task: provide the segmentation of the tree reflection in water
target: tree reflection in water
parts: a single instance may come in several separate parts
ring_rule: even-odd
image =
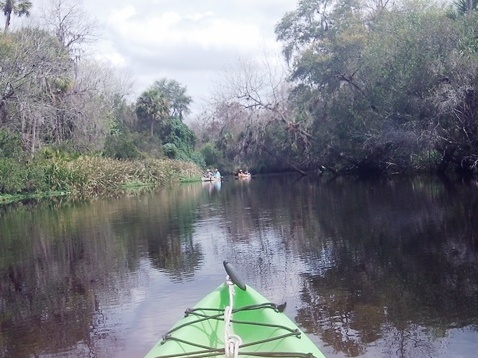
[[[477,198],[470,200],[458,197],[456,204],[443,205],[449,198],[448,194],[436,188],[408,186],[410,193],[401,191],[399,196],[385,195],[383,189],[378,197],[371,191],[366,196],[347,190],[347,199],[341,204],[336,202],[337,194],[328,192],[319,198],[326,207],[318,218],[325,230],[310,247],[316,254],[316,260],[309,259],[310,272],[302,274],[303,286],[301,292],[302,306],[298,311],[296,319],[310,332],[319,336],[326,345],[332,346],[334,350],[353,357],[365,354],[371,343],[376,342],[384,355],[398,357],[430,357],[439,355],[432,343],[435,339],[446,338],[448,328],[478,327],[478,255],[476,234],[477,229],[469,219],[469,215],[477,216]],[[332,263],[324,270],[322,258]],[[334,228],[335,232],[327,232],[327,228]]]
[[[330,356],[368,356],[419,357],[442,356],[440,342],[447,343],[453,329],[463,328],[477,338],[478,313],[478,193],[474,187],[444,183],[437,180],[403,179],[372,181],[355,181],[343,178],[332,181],[317,178],[255,177],[250,182],[224,181],[219,189],[198,183],[131,198],[114,199],[64,205],[42,204],[33,208],[22,206],[0,211],[0,356],[86,356],[109,357],[122,350],[134,327],[142,329],[133,337],[153,335],[153,340],[159,339],[158,317],[170,327],[184,307],[176,308],[186,292],[192,298],[214,288],[223,278],[221,263],[226,258],[240,268],[246,281],[274,301],[285,299],[292,302],[286,312],[318,342]],[[132,317],[126,332],[115,331],[125,307],[142,295],[149,300],[139,313],[146,321],[142,326]],[[154,275],[161,276],[158,292],[169,291],[162,296],[149,297]],[[152,343],[147,341],[139,354],[127,356],[142,356]],[[468,343],[468,351],[478,349],[477,343]],[[174,317],[167,316],[174,306]]]
[[[53,203],[32,207],[20,205],[1,212],[0,221],[0,356],[13,357],[37,356],[62,352],[66,355],[97,356],[99,351],[108,351],[118,343],[110,340],[108,345],[101,342],[114,339],[105,324],[105,319],[99,296],[112,305],[125,299],[134,289],[135,279],[121,279],[121,276],[138,275],[141,257],[150,257],[154,266],[173,278],[180,279],[193,275],[202,257],[201,248],[193,243],[191,229],[195,204],[194,199],[202,192],[199,188],[193,191],[171,191],[146,195],[140,200],[111,200],[88,203],[76,203],[58,206]],[[68,353],[72,348],[75,353]]]

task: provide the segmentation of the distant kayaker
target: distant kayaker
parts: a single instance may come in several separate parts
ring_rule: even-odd
[[[216,178],[220,178],[221,176],[221,175],[217,168],[215,170],[214,177]]]

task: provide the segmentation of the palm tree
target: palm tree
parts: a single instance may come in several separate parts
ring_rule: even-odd
[[[192,101],[191,97],[186,94],[187,89],[181,85],[178,81],[174,80],[169,80],[165,78],[159,80],[154,83],[153,87],[157,88],[168,100],[170,105],[170,116],[177,117],[181,120],[183,120],[183,114],[186,114],[190,112],[189,106]]]
[[[0,8],[3,12],[6,17],[4,32],[8,32],[9,27],[12,13],[20,17],[24,15],[28,17],[30,14],[29,10],[31,9],[32,5],[31,1],[23,0],[7,0],[3,1],[0,1]]]
[[[166,97],[156,88],[153,88],[146,91],[138,98],[136,106],[136,112],[140,120],[144,120],[150,123],[150,132],[151,136],[154,136],[154,126],[155,122],[159,122],[164,119],[168,117],[169,113],[169,103]]]

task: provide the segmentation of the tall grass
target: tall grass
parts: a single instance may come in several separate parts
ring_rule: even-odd
[[[0,176],[0,194],[29,194],[43,192],[67,193],[71,195],[84,197],[113,195],[123,192],[129,186],[147,186],[154,187],[176,182],[189,177],[198,177],[202,174],[200,168],[192,163],[166,159],[152,159],[127,161],[91,156],[83,156],[67,160],[59,158],[45,158],[26,163],[14,165],[12,161],[5,162],[0,166],[0,170],[5,176]]]
[[[183,162],[165,159],[152,159],[129,161],[121,161],[113,159],[98,157],[81,157],[66,164],[67,171],[71,174],[70,190],[74,195],[90,196],[114,194],[124,190],[127,186],[132,185],[159,186],[175,182],[179,182],[181,178],[193,176],[200,174],[200,170],[194,163]]]

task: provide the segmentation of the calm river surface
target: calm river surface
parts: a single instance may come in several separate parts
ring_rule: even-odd
[[[471,183],[453,183],[436,179],[397,178],[392,180],[362,181],[286,176],[254,178],[250,181],[226,180],[221,184],[195,183],[141,195],[82,203],[48,203],[0,207],[0,357],[142,357],[186,310],[225,280],[222,260],[228,260],[240,271],[244,280],[273,302],[288,302],[286,313],[316,342],[327,357],[476,357],[478,350],[478,185]]]

